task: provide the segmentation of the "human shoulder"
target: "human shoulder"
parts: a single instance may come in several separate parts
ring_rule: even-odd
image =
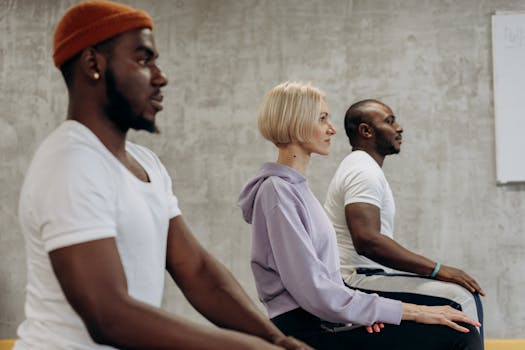
[[[285,196],[292,192],[293,184],[278,176],[273,175],[266,178],[262,183],[260,187],[260,191],[268,192],[277,196]]]
[[[78,174],[78,175],[110,172],[115,169],[115,161],[112,162],[111,154],[97,137],[85,126],[75,121],[68,120],[62,124],[49,135],[40,145],[35,154],[30,168],[29,173],[37,171],[37,177],[44,177],[48,171],[51,177],[56,177],[57,174],[64,176]]]
[[[111,158],[111,154],[96,137],[85,127],[78,122],[66,121],[50,134],[42,143],[36,152],[26,173],[20,197],[21,207],[23,204],[44,209],[48,207],[48,203],[57,202],[59,197],[63,196],[63,202],[67,203],[70,198],[82,198],[93,192],[96,196],[103,192],[106,201],[112,200],[108,196],[112,195],[119,182],[119,167],[116,160]]]
[[[365,152],[361,151],[354,151],[344,159],[337,171],[331,189],[333,193],[338,193],[344,204],[345,205],[358,202],[367,203],[379,206],[381,202],[387,187],[387,183],[382,170],[372,157]]]
[[[281,205],[285,205],[285,206],[291,202],[296,203],[299,195],[298,193],[297,184],[293,184],[282,178],[278,176],[270,176],[264,180],[260,187],[259,192],[259,198],[267,205],[274,207]]]
[[[381,168],[373,158],[364,151],[353,151],[342,161],[337,171],[337,175],[340,179],[340,181],[347,183],[357,182],[361,183],[362,182],[376,184],[382,184],[385,180],[384,174]]]
[[[374,159],[367,153],[363,151],[353,151],[345,157],[341,163],[341,167],[342,167],[358,171],[381,171],[380,167]]]
[[[96,137],[74,123],[66,122],[49,135],[39,148],[30,166],[23,184],[19,202],[20,217],[29,226],[38,228],[38,234],[43,241],[47,251],[68,245],[115,235],[113,219],[115,212],[120,170],[116,161]],[[97,229],[103,227],[102,231]]]

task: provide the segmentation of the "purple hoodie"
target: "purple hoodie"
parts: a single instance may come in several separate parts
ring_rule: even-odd
[[[376,322],[399,324],[401,320],[401,302],[380,297],[376,294],[368,294],[353,290],[345,286],[339,271],[339,259],[335,232],[321,205],[310,190],[305,177],[290,167],[275,163],[265,163],[256,177],[249,181],[240,194],[239,202],[245,221],[252,224],[253,234],[251,264],[259,297],[271,318],[300,307],[323,320],[340,323],[370,325]]]

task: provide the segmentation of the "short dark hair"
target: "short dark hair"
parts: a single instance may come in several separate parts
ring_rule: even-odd
[[[383,105],[383,103],[377,100],[373,99],[366,99],[357,102],[351,105],[346,112],[344,122],[345,131],[351,145],[354,146],[359,134],[358,132],[358,128],[361,123],[370,123],[370,118],[368,114],[368,107],[372,104],[376,104]]]

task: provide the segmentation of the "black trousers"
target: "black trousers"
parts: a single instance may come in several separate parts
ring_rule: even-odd
[[[323,323],[320,319],[302,309],[298,308],[273,318],[272,321],[284,334],[293,336],[303,341],[318,350],[397,350],[482,350],[482,345],[479,333],[472,325],[461,324],[469,329],[470,333],[462,333],[445,326],[421,324],[409,321],[402,321],[400,325],[385,324],[381,332],[369,334],[363,326],[349,330],[337,331],[337,328]]]
[[[410,303],[421,305],[448,305],[459,310],[462,310],[461,305],[449,299],[441,297],[420,294],[407,292],[395,292],[389,291],[358,288],[350,286],[345,283],[349,288],[359,290],[370,294],[375,293],[384,297]],[[380,276],[410,278],[418,278],[416,279],[426,278],[431,279],[430,277],[404,273],[400,272],[390,273],[385,272],[383,269],[377,268],[372,269],[368,268],[357,268],[356,270],[358,274],[362,274],[368,276]],[[480,333],[482,344],[484,340],[484,320],[482,301],[478,293],[472,293],[474,301],[476,305],[477,317],[481,325],[478,329]]]

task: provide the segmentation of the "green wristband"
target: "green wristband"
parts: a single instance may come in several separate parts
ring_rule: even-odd
[[[431,274],[430,275],[431,278],[435,278],[437,275],[440,269],[441,265],[439,262],[437,262],[435,267]]]

